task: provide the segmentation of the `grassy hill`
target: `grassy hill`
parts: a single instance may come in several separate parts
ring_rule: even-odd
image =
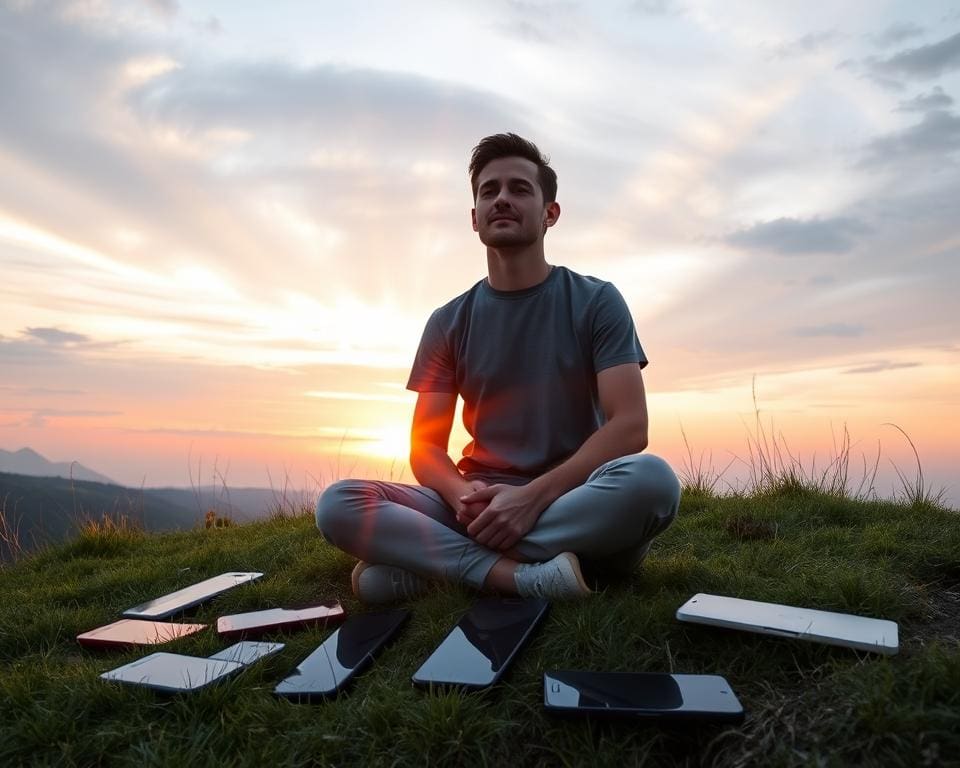
[[[51,476],[42,477],[0,472],[0,563],[13,559],[16,544],[27,552],[42,546],[62,542],[76,535],[84,523],[101,524],[105,517],[116,523],[142,528],[149,532],[188,530],[202,524],[206,513],[212,510],[218,518],[229,518],[233,522],[244,523],[269,516],[272,510],[291,510],[304,503],[304,493],[295,491],[248,488],[233,489],[205,486],[193,489],[175,488],[155,488],[133,489],[109,483],[74,480]],[[16,542],[6,540],[5,527],[15,534]]]
[[[774,765],[957,766],[960,755],[960,527],[957,513],[929,503],[864,502],[786,485],[778,492],[739,498],[686,492],[678,521],[657,541],[644,567],[629,579],[605,585],[586,603],[556,605],[502,683],[487,692],[430,694],[411,688],[410,676],[472,601],[464,590],[438,590],[413,604],[411,621],[349,694],[322,705],[295,705],[272,697],[271,688],[324,639],[326,630],[289,633],[285,650],[219,686],[192,696],[164,697],[103,683],[97,674],[145,655],[146,651],[93,653],[76,645],[75,634],[116,619],[124,608],[194,581],[232,569],[264,571],[266,578],[202,606],[193,616],[211,623],[220,614],[339,597],[350,613],[364,610],[349,594],[350,559],[323,543],[309,516],[279,517],[243,526],[156,535],[127,530],[86,530],[77,540],[30,557],[0,572],[0,765],[312,765]],[[748,712],[743,725],[660,728],[635,723],[556,719],[542,712],[542,671],[559,668],[710,673],[727,677]],[[884,657],[810,643],[682,624],[673,619],[676,608],[698,590],[892,619],[900,623],[900,654]],[[209,631],[169,646],[175,652],[206,656],[228,644]]]
[[[197,508],[152,493],[106,483],[74,480],[58,477],[40,477],[6,473],[0,473],[0,508],[5,526],[15,531],[18,544],[27,552],[44,545],[63,541],[74,536],[85,522],[101,523],[105,516],[116,522],[123,520],[147,531],[166,531],[190,529],[203,520]],[[0,541],[0,562],[11,559],[13,541]]]

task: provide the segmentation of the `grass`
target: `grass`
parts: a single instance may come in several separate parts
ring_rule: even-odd
[[[87,525],[75,541],[27,557],[0,572],[0,765],[214,765],[583,765],[946,765],[960,756],[960,532],[957,514],[925,499],[890,501],[860,500],[806,483],[779,483],[748,494],[717,495],[705,487],[687,487],[678,520],[655,544],[642,570],[580,604],[557,604],[502,683],[487,692],[430,694],[412,688],[409,677],[472,601],[466,590],[437,590],[412,604],[412,619],[349,694],[322,705],[296,705],[273,698],[270,689],[326,637],[327,630],[309,630],[276,637],[288,646],[230,681],[195,695],[166,697],[103,683],[98,674],[147,654],[143,651],[94,653],[75,644],[75,634],[115,620],[125,607],[226,570],[263,570],[265,579],[221,596],[190,616],[209,623],[222,614],[338,597],[350,613],[364,610],[349,594],[351,559],[323,543],[309,515],[282,514],[255,524],[149,536],[131,527]],[[555,719],[542,712],[542,671],[556,668],[711,673],[727,676],[748,712],[743,725],[660,728],[625,722]],[[882,657],[831,647],[682,624],[673,619],[676,608],[697,590],[888,618],[900,622],[901,654]],[[173,651],[206,656],[228,645],[210,631],[170,644]]]

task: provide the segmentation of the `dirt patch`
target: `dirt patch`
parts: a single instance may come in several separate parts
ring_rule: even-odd
[[[928,585],[927,604],[923,616],[902,622],[900,628],[900,647],[907,645],[924,645],[936,640],[948,643],[960,644],[960,586],[941,583]]]
[[[739,515],[728,520],[724,523],[724,527],[728,533],[741,541],[752,540],[771,540],[776,537],[779,527],[776,522],[758,519],[748,515]]]

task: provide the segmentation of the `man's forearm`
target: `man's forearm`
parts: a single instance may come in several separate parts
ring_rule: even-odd
[[[583,484],[596,468],[613,459],[643,451],[648,444],[646,420],[624,415],[614,417],[591,435],[575,453],[561,464],[532,481],[529,485],[536,493],[544,508],[568,491]]]
[[[447,453],[438,446],[429,445],[416,448],[410,453],[410,463],[413,474],[420,485],[431,488],[437,492],[452,509],[457,510],[463,505],[459,502],[460,497],[471,490],[467,483]]]

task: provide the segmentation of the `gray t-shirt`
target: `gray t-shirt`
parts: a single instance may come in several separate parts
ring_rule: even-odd
[[[456,393],[464,399],[463,420],[471,439],[457,465],[467,478],[522,485],[570,457],[605,420],[598,398],[596,374],[603,369],[626,363],[647,363],[626,303],[613,284],[555,266],[544,282],[525,290],[506,292],[493,289],[484,278],[463,294],[433,312],[426,325],[406,388],[414,391]]]

